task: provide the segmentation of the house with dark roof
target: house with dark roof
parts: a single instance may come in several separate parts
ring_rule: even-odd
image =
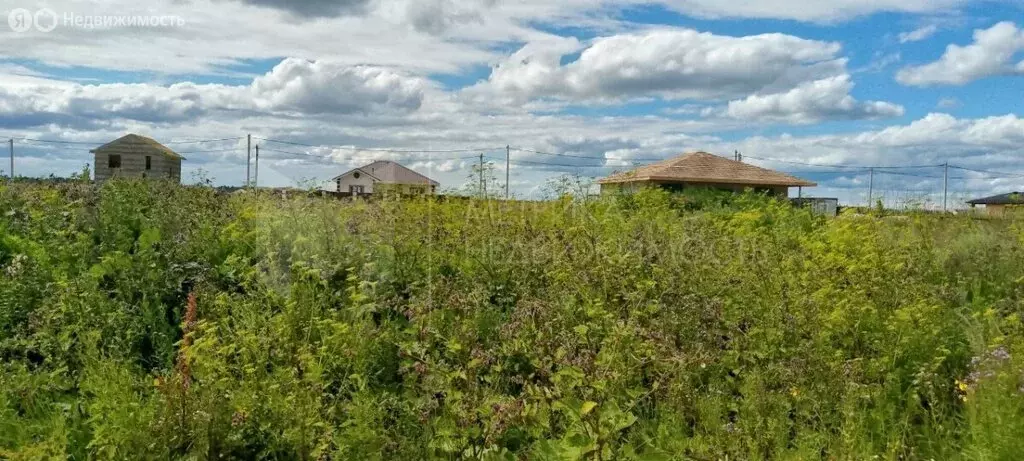
[[[602,193],[637,189],[647,187],[658,187],[671,190],[684,190],[688,188],[706,188],[739,192],[749,189],[787,198],[789,187],[812,187],[818,184],[786,174],[704,152],[694,152],[612,175],[597,181],[600,185]]]
[[[150,138],[134,134],[129,134],[89,151],[94,155],[94,176],[96,182],[101,182],[111,178],[133,178],[166,179],[180,182],[182,156],[156,141]]]
[[[979,205],[983,206],[985,213],[991,216],[1003,216],[1010,212],[1024,212],[1024,192],[1012,192],[973,200],[967,202],[973,209]]]
[[[337,192],[348,193],[354,195],[379,194],[391,192],[402,194],[418,195],[435,193],[439,183],[398,163],[392,161],[382,160],[373,162],[365,166],[353,169],[333,178]]]

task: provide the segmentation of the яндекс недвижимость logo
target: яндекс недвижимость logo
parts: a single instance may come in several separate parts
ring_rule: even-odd
[[[40,32],[51,32],[59,26],[70,28],[89,29],[104,29],[134,27],[180,27],[185,25],[184,19],[179,16],[169,15],[79,15],[72,12],[65,12],[62,16],[50,8],[43,8],[33,12],[24,8],[17,8],[10,11],[8,15],[8,25],[13,32],[29,32],[33,27]]]
[[[42,8],[34,13],[27,9],[23,8],[17,8],[10,11],[8,18],[8,24],[12,31],[17,32],[25,32],[29,30],[34,26],[39,32],[50,32],[56,28],[58,20],[57,14],[54,10],[47,8]]]

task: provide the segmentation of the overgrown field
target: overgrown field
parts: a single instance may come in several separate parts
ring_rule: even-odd
[[[778,459],[1019,459],[1024,450],[1024,228],[1018,222],[928,215],[819,217],[761,197],[691,199],[654,193],[586,201],[511,203],[477,200],[390,200],[359,202],[214,193],[212,189],[137,182],[109,183],[100,189],[74,182],[56,185],[0,185],[0,458],[149,459],[643,459],[647,460]]]

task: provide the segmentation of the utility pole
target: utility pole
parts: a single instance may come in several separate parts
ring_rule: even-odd
[[[254,179],[253,184],[254,182],[254,187],[258,188],[258,175],[259,153],[259,146],[258,143],[255,147],[255,164]]]
[[[250,173],[251,161],[252,148],[251,143],[251,134],[247,134],[247,165],[245,185],[247,187],[249,186],[251,177]]]
[[[870,166],[869,171],[869,191],[867,204],[869,209],[872,207],[873,185],[874,168]]]
[[[944,164],[943,199],[943,212],[945,213],[947,210],[948,184],[948,167],[949,169],[948,160]]]
[[[509,198],[509,180],[510,174],[509,176],[510,170],[510,147],[508,144],[506,147],[506,174],[505,195],[505,199],[508,200]]]
[[[14,177],[14,142],[13,138],[9,139],[10,155],[10,177],[13,181]]]
[[[483,158],[483,152],[479,156],[480,159],[479,164],[479,190],[482,197],[485,193],[484,189],[483,166],[484,165]]]

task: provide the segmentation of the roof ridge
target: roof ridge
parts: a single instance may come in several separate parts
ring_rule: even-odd
[[[164,155],[175,159],[184,160],[185,158],[173,150],[152,138],[134,133],[128,133],[124,135],[106,143],[89,151],[91,153],[95,153],[124,146],[131,148],[141,147],[153,149]]]
[[[710,184],[716,183],[784,186],[794,187],[799,186],[816,186],[816,184],[785,173],[731,159],[704,151],[694,151],[647,165],[641,166],[627,172],[617,173],[597,181],[601,183],[610,183],[644,181],[655,181],[703,183]]]
[[[351,169],[331,179],[335,180],[356,170],[364,172],[380,182],[387,184],[393,183],[400,184],[417,184],[421,181],[409,181],[400,179],[396,176],[400,173],[404,174],[407,178],[410,174],[418,178],[422,178],[427,184],[438,186],[440,183],[406,166],[399,162],[388,159],[378,159],[364,165]],[[378,175],[368,171],[367,168],[371,166],[380,163],[387,165],[393,165],[391,175],[380,174]]]
[[[967,203],[972,205],[979,204],[987,204],[1000,205],[998,204],[1011,205],[1024,204],[1024,191],[1018,192],[1012,191],[1010,192],[984,197],[968,201]]]

